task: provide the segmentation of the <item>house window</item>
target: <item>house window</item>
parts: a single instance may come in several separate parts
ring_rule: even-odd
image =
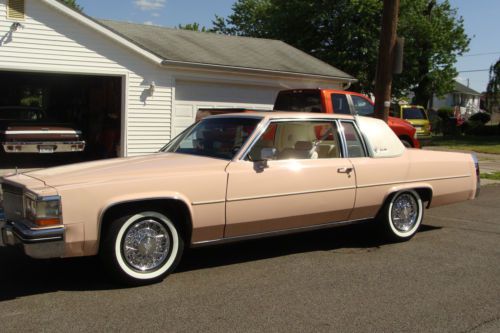
[[[24,20],[25,16],[25,1],[23,0],[9,0],[8,3],[8,10],[7,15],[9,19]]]

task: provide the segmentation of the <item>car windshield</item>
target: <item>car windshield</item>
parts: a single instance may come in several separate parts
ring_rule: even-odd
[[[427,119],[427,117],[424,110],[420,108],[412,107],[410,108],[403,108],[403,118],[406,119]]]
[[[234,118],[207,118],[197,123],[180,134],[161,150],[163,152],[171,152],[211,157],[225,159],[229,160],[233,158],[249,137],[253,132],[261,119],[257,118],[236,117]]]
[[[26,121],[39,121],[44,119],[44,114],[42,110],[34,108],[33,109],[27,108],[6,108],[4,109],[0,109],[0,120]]]

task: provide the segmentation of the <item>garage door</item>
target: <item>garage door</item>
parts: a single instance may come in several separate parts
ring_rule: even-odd
[[[194,122],[197,110],[201,108],[245,108],[266,110],[273,108],[274,100],[280,88],[254,86],[248,85],[236,85],[209,83],[204,83],[189,81],[182,81],[178,80],[176,85],[175,96],[175,102],[173,122],[173,136],[177,135]]]

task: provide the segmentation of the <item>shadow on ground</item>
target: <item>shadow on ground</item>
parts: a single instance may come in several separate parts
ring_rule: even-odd
[[[369,223],[331,229],[243,242],[224,245],[192,249],[186,252],[177,271],[181,272],[228,265],[315,251],[333,251],[341,253],[361,253],[375,251],[387,243],[380,240]],[[36,260],[25,257],[20,251],[14,248],[0,248],[0,301],[15,299],[21,297],[64,290],[69,291],[105,290],[121,288],[108,280],[96,257],[46,260]],[[420,232],[432,231],[440,228],[431,226],[423,225]]]

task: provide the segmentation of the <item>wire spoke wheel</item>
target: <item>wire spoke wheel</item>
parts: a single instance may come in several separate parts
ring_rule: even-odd
[[[132,268],[139,271],[148,271],[155,270],[164,263],[170,251],[171,243],[171,238],[169,233],[162,223],[153,219],[147,219],[138,222],[129,227],[124,237],[122,248],[124,258],[127,264]]]

